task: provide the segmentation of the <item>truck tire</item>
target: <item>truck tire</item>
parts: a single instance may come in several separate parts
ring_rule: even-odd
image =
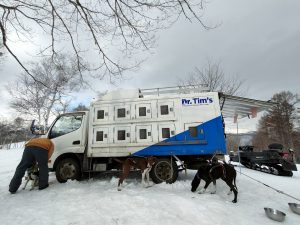
[[[175,160],[171,160],[171,158],[157,158],[156,162],[153,166],[150,172],[150,175],[154,183],[159,183],[164,182],[169,183],[173,183],[177,180],[178,174],[178,167]]]
[[[73,179],[79,180],[81,176],[80,166],[79,165],[78,161],[72,158],[68,158],[64,159],[59,162],[58,162],[55,172],[56,170],[56,180],[57,178],[58,182],[63,183],[67,182],[68,179],[75,180]]]

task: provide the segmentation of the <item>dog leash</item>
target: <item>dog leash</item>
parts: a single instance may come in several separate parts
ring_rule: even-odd
[[[273,187],[262,182],[254,178],[252,178],[252,177],[241,172],[240,173],[253,180],[266,186],[267,187],[272,189],[281,194],[285,195],[298,201],[300,201],[300,199],[297,198],[282,191]]]

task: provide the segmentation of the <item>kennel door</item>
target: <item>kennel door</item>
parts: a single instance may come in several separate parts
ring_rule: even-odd
[[[185,140],[189,141],[194,140],[205,140],[205,133],[204,129],[199,126],[203,123],[201,122],[195,122],[193,123],[185,123],[184,125],[186,133]]]
[[[131,141],[131,127],[129,126],[116,126],[114,129],[114,142],[117,143],[130,143]]]
[[[109,119],[109,107],[107,106],[103,106],[101,107],[95,107],[94,116],[94,122],[101,122],[108,121]]]
[[[153,140],[152,130],[152,126],[150,125],[137,125],[136,128],[136,141],[137,143],[146,142],[152,142]]]
[[[118,105],[114,106],[114,119],[117,121],[126,120],[130,120],[131,118],[131,105],[129,104],[125,105]]]
[[[135,115],[137,119],[145,119],[152,118],[151,104],[149,103],[139,103],[135,105]]]
[[[109,139],[108,134],[109,136],[109,128],[107,127],[98,127],[93,129],[93,144],[107,144]]]
[[[159,141],[162,141],[172,137],[176,135],[175,125],[172,123],[169,123],[165,124],[159,124],[158,129],[159,127]]]
[[[175,117],[174,102],[172,101],[158,101],[157,106],[158,115],[156,116],[161,119],[165,118],[168,119],[173,118]]]

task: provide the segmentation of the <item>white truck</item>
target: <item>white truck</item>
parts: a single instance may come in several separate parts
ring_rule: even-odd
[[[89,111],[66,113],[56,118],[44,136],[49,138],[53,141],[55,149],[49,165],[50,170],[55,171],[57,180],[64,183],[69,179],[80,179],[83,173],[116,170],[121,168],[120,161],[128,157],[157,156],[157,161],[150,173],[152,180],[156,183],[165,181],[169,183],[175,182],[178,176],[178,171],[186,168],[191,169],[197,169],[202,160],[209,158],[215,154],[226,155],[226,147],[223,117],[221,111],[221,107],[225,114],[232,114],[237,115],[238,109],[234,111],[233,105],[223,108],[230,97],[216,92],[204,92],[194,88],[171,88],[118,91],[110,92],[91,104]],[[244,106],[242,113],[252,113],[253,107],[262,110],[266,102],[248,102]]]

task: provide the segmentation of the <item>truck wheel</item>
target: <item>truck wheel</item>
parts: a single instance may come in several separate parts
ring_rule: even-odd
[[[57,178],[58,182],[63,183],[67,182],[68,179],[75,180],[73,179],[79,180],[81,176],[80,167],[78,162],[74,159],[70,158],[66,158],[66,159],[61,160],[58,164],[55,171],[56,171],[56,180]]]
[[[154,183],[162,183],[160,182],[172,183],[176,181],[178,176],[178,167],[175,161],[176,160],[172,160],[172,163],[170,158],[158,158],[155,163],[150,172],[150,175]]]

